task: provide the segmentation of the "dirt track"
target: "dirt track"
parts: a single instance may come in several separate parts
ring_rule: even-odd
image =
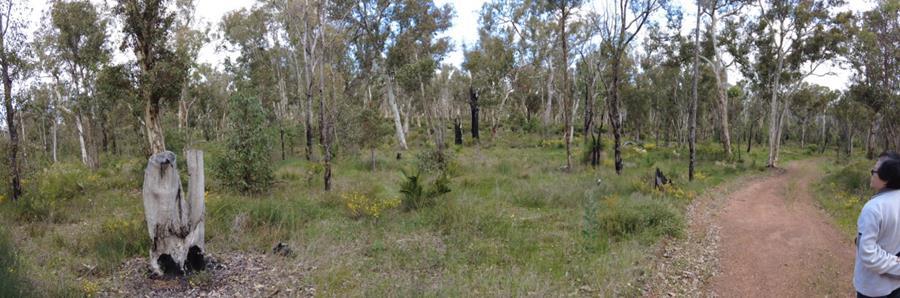
[[[820,179],[822,175],[813,160],[790,163],[782,173],[752,181],[730,194],[714,222],[719,226],[719,273],[712,277],[709,290],[715,295],[726,297],[789,297],[812,296],[846,297],[855,295],[852,285],[852,274],[855,250],[851,240],[841,234],[833,225],[829,217],[816,205],[811,184]]]

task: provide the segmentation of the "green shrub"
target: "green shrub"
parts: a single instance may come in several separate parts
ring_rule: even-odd
[[[351,218],[357,219],[365,217],[377,219],[387,210],[392,209],[400,205],[401,200],[393,198],[382,198],[357,192],[341,193],[341,199],[345,209]]]
[[[99,180],[99,175],[90,173],[90,171],[79,164],[69,163],[57,163],[39,172],[34,178],[26,180],[26,185],[34,185],[27,191],[33,195],[46,199],[61,200],[67,200],[83,194],[88,186],[95,185]],[[27,183],[34,180],[33,184]]]
[[[449,178],[445,175],[440,175],[434,180],[428,189],[424,186],[422,174],[408,174],[404,172],[404,180],[400,186],[400,192],[402,195],[401,204],[406,211],[415,210],[420,208],[433,206],[437,198],[446,193],[450,192],[449,183]]]
[[[229,108],[229,116],[233,125],[229,131],[226,143],[226,150],[215,165],[219,181],[228,188],[245,193],[258,193],[267,190],[273,181],[273,171],[270,159],[270,138],[266,131],[266,114],[261,104],[256,97],[237,94],[231,97]]]
[[[439,172],[443,174],[448,174],[455,173],[457,166],[455,162],[455,157],[451,151],[445,150],[441,151],[437,150],[424,150],[416,155],[416,164],[417,168],[420,173],[432,173]]]
[[[66,213],[56,212],[60,205],[67,201],[82,195],[91,190],[95,190],[96,186],[101,180],[99,175],[91,172],[79,164],[71,163],[57,163],[36,173],[32,178],[22,180],[25,187],[25,194],[15,206],[19,218],[17,219],[30,222],[35,221],[50,220],[54,222],[59,222],[65,219]]]
[[[19,200],[14,207],[19,221],[32,222],[47,220],[53,218],[54,211],[57,204],[57,202],[52,200],[47,200],[37,196],[32,197],[27,195]]]
[[[109,161],[106,164],[107,166],[100,170],[99,173],[102,179],[98,188],[103,189],[116,189],[125,190],[138,189],[142,188],[144,170],[148,160],[144,158],[122,158]]]
[[[629,239],[635,238],[646,241],[651,241],[660,236],[680,236],[683,229],[683,220],[676,209],[662,201],[643,194],[633,194],[627,199],[623,200],[615,196],[606,197],[601,203],[601,207],[596,209],[595,215],[596,219],[591,221],[600,232],[614,240]]]
[[[24,276],[23,268],[19,260],[18,253],[6,231],[0,227],[0,297],[25,297],[30,296],[28,291],[29,287]]]
[[[826,177],[824,182],[831,184],[831,183],[835,184],[838,190],[859,194],[863,194],[869,192],[869,179],[871,175],[869,172],[874,164],[874,162],[866,160],[852,162]]]

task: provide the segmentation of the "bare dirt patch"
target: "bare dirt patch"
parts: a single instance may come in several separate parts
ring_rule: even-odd
[[[171,277],[167,278],[152,276],[146,263],[147,258],[136,258],[126,261],[111,278],[102,282],[105,286],[98,296],[123,297],[310,297],[316,294],[316,289],[304,283],[307,272],[316,268],[307,267],[293,258],[274,255],[246,254],[231,253],[209,257],[208,269],[200,273],[194,273],[181,277]]]
[[[675,239],[661,246],[657,254],[658,261],[646,281],[643,293],[647,296],[740,297],[794,297],[798,296],[841,297],[854,295],[852,284],[852,271],[854,252],[852,241],[841,234],[826,214],[815,204],[810,184],[820,179],[822,174],[816,166],[817,159],[790,163],[788,167],[757,177],[737,180],[708,191],[690,205],[687,211],[688,233],[683,239]]]
[[[826,214],[815,204],[810,184],[820,179],[822,174],[815,165],[816,160],[808,160],[789,164],[784,173],[749,184],[732,194],[717,221],[721,227],[720,255],[721,261],[721,273],[714,277],[711,283],[713,292],[723,296],[853,296],[852,279],[854,252],[852,241],[841,234]]]

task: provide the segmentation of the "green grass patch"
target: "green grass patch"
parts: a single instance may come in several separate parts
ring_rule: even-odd
[[[684,229],[683,208],[702,192],[720,183],[764,169],[766,155],[762,147],[729,160],[723,158],[720,144],[702,144],[694,182],[687,179],[688,148],[647,143],[623,147],[625,169],[621,176],[614,173],[610,140],[602,140],[606,146],[601,167],[593,168],[576,160],[571,171],[565,172],[565,148],[558,136],[501,132],[495,140],[485,136],[478,145],[450,146],[441,157],[427,145],[413,146],[397,160],[395,148],[383,146],[376,153],[376,167],[372,171],[369,152],[338,152],[334,161],[333,192],[323,192],[322,163],[295,156],[273,163],[274,184],[263,194],[250,195],[228,190],[211,166],[207,167],[206,225],[207,247],[212,253],[268,253],[276,242],[288,243],[296,255],[285,262],[301,262],[312,269],[303,281],[325,296],[556,296],[562,294],[639,296],[639,281],[649,267],[647,257],[661,238],[680,236]],[[97,171],[78,169],[49,168],[47,184],[76,186],[49,188],[52,205],[34,207],[34,211],[21,211],[26,202],[0,204],[0,212],[15,231],[28,234],[20,248],[35,252],[19,258],[30,268],[42,268],[35,278],[63,285],[40,293],[90,293],[126,259],[146,255],[150,239],[146,232],[140,189],[145,158],[114,157]],[[200,143],[207,153],[207,165],[213,165],[224,153],[222,144]],[[665,189],[654,189],[651,183],[657,167],[674,182]],[[807,150],[785,147],[784,160],[807,157]],[[573,157],[581,156],[586,146],[581,138],[572,141]],[[409,144],[425,144],[429,138],[412,131]],[[413,185],[402,172],[421,174]],[[78,186],[79,181],[93,175],[96,181]],[[30,212],[31,221],[12,220]],[[405,199],[408,211],[394,204]],[[84,274],[85,265],[99,269]]]

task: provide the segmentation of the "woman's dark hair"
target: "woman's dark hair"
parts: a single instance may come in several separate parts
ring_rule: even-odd
[[[877,173],[880,179],[886,182],[886,188],[895,189],[900,189],[900,160],[894,159],[888,159],[881,163],[881,164],[877,170]]]

